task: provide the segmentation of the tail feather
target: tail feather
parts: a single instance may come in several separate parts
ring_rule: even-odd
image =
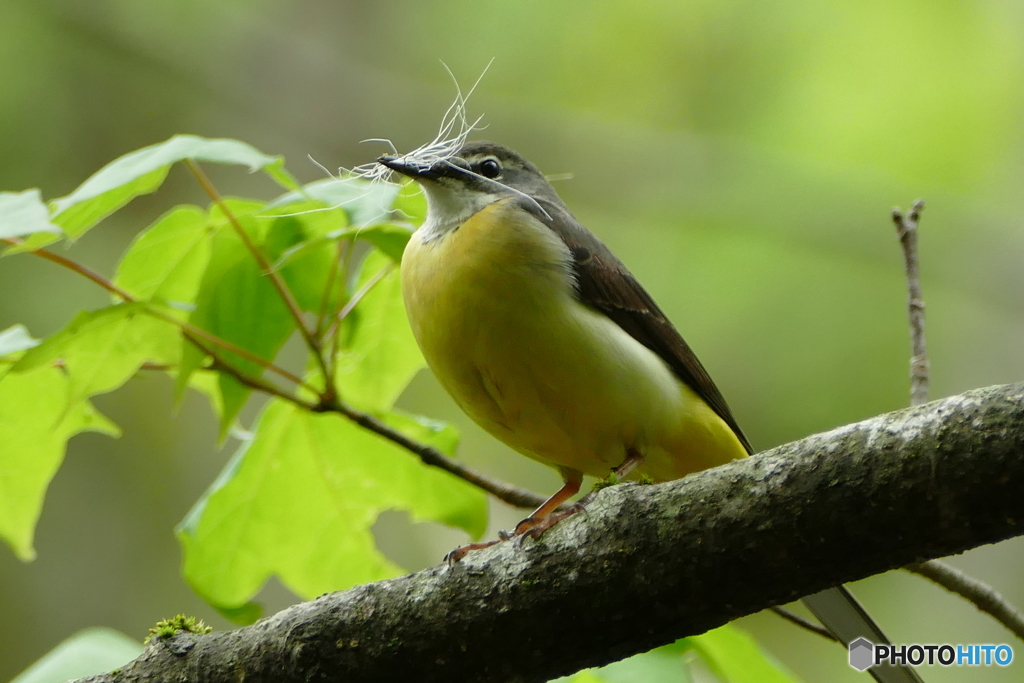
[[[843,586],[837,586],[803,598],[805,604],[824,626],[846,645],[861,637],[865,638],[875,644],[892,644],[852,594]],[[867,670],[878,683],[924,683],[916,671],[908,666],[892,666],[886,665],[873,667]]]

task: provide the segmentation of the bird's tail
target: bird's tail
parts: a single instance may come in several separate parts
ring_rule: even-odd
[[[803,598],[804,603],[821,623],[847,646],[858,638],[865,638],[875,644],[892,644],[856,599],[844,586],[837,586]],[[924,683],[916,671],[908,666],[879,665],[867,670],[878,683]]]

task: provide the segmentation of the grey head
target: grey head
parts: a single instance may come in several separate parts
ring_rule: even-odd
[[[456,227],[475,213],[493,202],[512,196],[533,199],[532,204],[565,207],[555,190],[536,167],[516,152],[504,146],[489,141],[473,141],[464,143],[455,156],[442,159],[418,158],[414,155],[379,157],[378,163],[413,179],[423,187],[428,201],[428,229],[443,233]]]

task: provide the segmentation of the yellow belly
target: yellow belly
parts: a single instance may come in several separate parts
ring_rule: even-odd
[[[550,465],[602,477],[623,461],[629,448],[643,453],[646,461],[637,471],[658,480],[672,479],[746,455],[730,428],[654,354],[605,316],[575,301],[569,269],[551,264],[568,262],[568,250],[556,235],[506,199],[490,205],[444,236],[415,233],[402,259],[403,293],[412,328],[426,359],[439,381],[471,418],[491,434],[523,454]]]

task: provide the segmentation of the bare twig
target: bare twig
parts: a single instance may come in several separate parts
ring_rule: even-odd
[[[925,341],[924,322],[924,304],[919,275],[917,241],[917,230],[921,211],[925,208],[923,200],[917,200],[905,216],[898,208],[892,210],[892,216],[903,251],[908,292],[908,313],[911,333],[912,355],[910,363],[911,391],[911,405],[916,406],[927,402],[929,375],[929,366]]]
[[[796,625],[822,637],[833,642],[840,642],[839,639],[824,627],[809,620],[785,608],[779,606],[775,606],[770,609],[778,615]]]
[[[990,586],[939,560],[931,560],[906,566],[907,570],[925,577],[950,591],[958,594],[970,601],[980,610],[989,614],[1024,641],[1024,615]]]

